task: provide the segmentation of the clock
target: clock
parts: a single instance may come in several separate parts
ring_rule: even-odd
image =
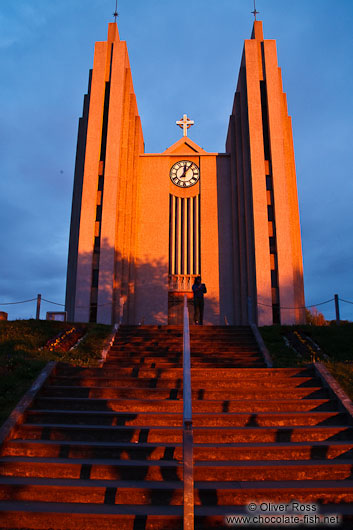
[[[171,168],[170,171],[170,178],[173,183],[179,187],[184,188],[188,188],[194,185],[198,182],[200,176],[199,167],[193,162],[184,160],[176,162]]]

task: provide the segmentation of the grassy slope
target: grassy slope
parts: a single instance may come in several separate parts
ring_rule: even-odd
[[[282,336],[287,332],[295,329],[312,338],[320,347],[323,353],[328,359],[324,357],[318,360],[324,363],[352,399],[353,399],[353,324],[349,323],[338,326],[334,325],[326,326],[269,326],[260,328],[260,331],[272,357],[275,367],[287,367],[304,365],[307,361],[299,357],[292,349],[287,347]]]
[[[260,332],[272,358],[274,367],[293,367],[303,365],[304,361],[296,355],[296,353],[291,348],[287,347],[283,338],[284,327],[277,325],[272,326],[267,326],[259,328]]]
[[[54,337],[64,330],[71,328],[71,324],[51,321],[23,320],[16,321],[0,321],[0,424],[5,420],[15,405],[28,388],[48,361],[57,360],[83,366],[93,366],[97,364],[104,341],[111,332],[111,326],[93,324],[85,325],[86,333],[85,337],[76,350],[66,353],[52,352],[42,348],[48,340]]]

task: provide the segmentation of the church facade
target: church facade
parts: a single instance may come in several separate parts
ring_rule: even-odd
[[[264,40],[261,21],[255,21],[251,38],[245,42],[224,153],[206,152],[188,137],[187,129],[191,124],[186,115],[179,123],[185,129],[182,138],[162,153],[145,153],[143,134],[134,91],[126,43],[120,40],[116,23],[109,24],[107,41],[96,43],[93,65],[78,134],[70,235],[66,297],[66,308],[69,320],[78,322],[168,324],[179,324],[184,293],[191,300],[193,279],[200,274],[207,287],[204,323],[243,325],[253,321],[260,325],[300,323],[304,320],[304,297],[301,241],[292,130],[277,60],[275,40]]]

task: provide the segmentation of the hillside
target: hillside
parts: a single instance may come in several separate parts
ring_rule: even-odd
[[[55,360],[81,366],[97,366],[104,342],[111,332],[111,327],[97,324],[74,324],[53,321],[33,320],[17,320],[15,321],[0,321],[0,424],[2,423],[48,361]],[[71,346],[81,337],[83,338],[78,347],[70,351]]]

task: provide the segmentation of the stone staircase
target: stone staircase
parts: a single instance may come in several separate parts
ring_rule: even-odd
[[[183,498],[182,461],[182,328],[177,326],[122,326],[102,368],[85,369],[59,365],[26,413],[23,422],[0,449],[0,528],[53,529],[182,529]],[[346,513],[347,524],[351,525],[353,494],[353,429],[350,416],[343,413],[316,376],[313,368],[297,369],[266,369],[249,327],[191,327],[195,501],[196,528],[225,528],[224,515],[247,513],[245,507],[250,501],[321,503],[323,512]]]

